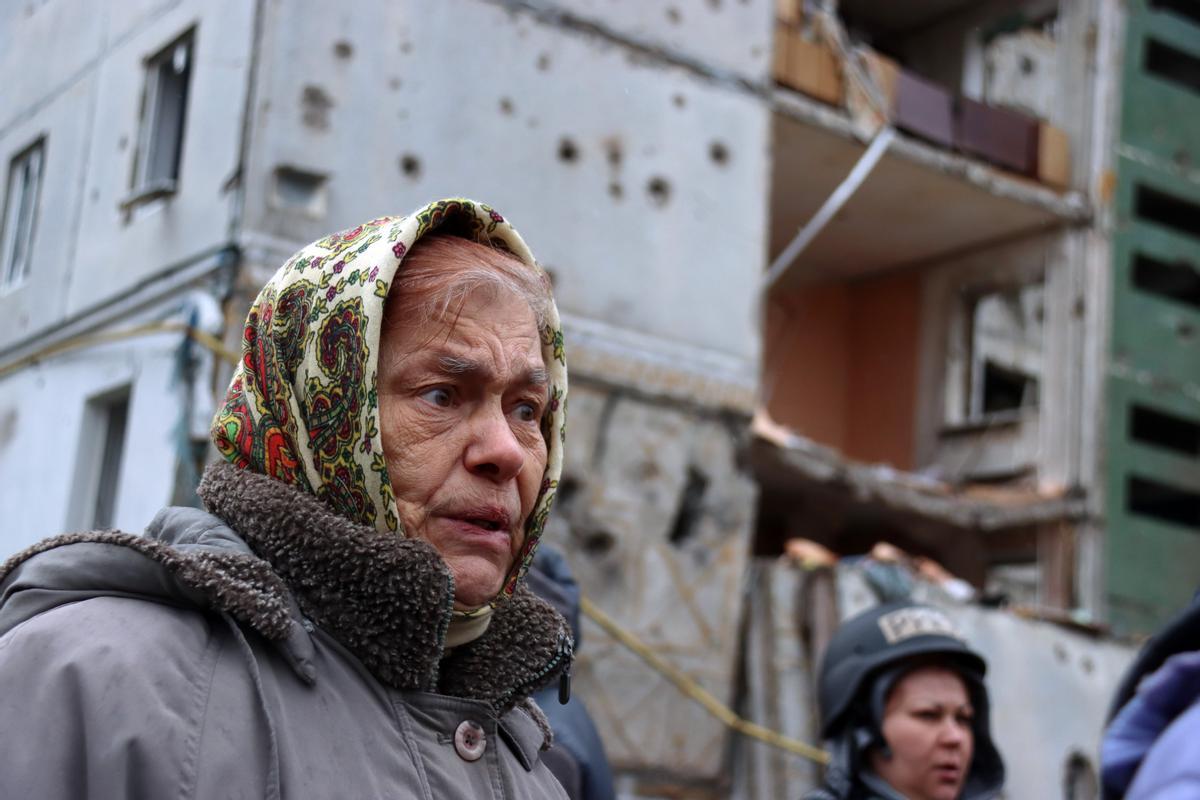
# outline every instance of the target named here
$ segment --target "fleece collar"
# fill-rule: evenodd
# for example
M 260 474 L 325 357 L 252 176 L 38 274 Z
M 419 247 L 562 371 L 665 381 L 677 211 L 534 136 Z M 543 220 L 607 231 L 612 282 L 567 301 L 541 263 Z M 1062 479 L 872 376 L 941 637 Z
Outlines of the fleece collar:
M 198 491 L 210 511 L 230 525 L 287 585 L 301 613 L 358 657 L 378 680 L 396 689 L 435 690 L 448 695 L 483 700 L 504 712 L 558 676 L 570 664 L 572 641 L 564 619 L 522 583 L 508 601 L 497 607 L 486 633 L 442 659 L 444 638 L 453 607 L 454 581 L 444 561 L 428 543 L 382 532 L 339 516 L 314 497 L 274 479 L 224 464 L 209 467 Z

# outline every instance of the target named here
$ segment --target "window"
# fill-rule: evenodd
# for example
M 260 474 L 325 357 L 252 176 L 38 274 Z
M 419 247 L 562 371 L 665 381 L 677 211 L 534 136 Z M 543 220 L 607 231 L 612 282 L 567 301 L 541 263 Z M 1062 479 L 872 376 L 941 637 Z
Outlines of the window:
M 131 393 L 131 386 L 125 385 L 92 397 L 87 400 L 81 422 L 79 445 L 76 457 L 73 487 L 66 526 L 75 529 L 99 529 L 113 526 L 116 520 L 120 479 L 128 427 Z
M 95 403 L 93 413 L 100 420 L 104 434 L 98 454 L 97 488 L 91 526 L 94 530 L 113 526 L 119 474 L 122 462 L 129 407 L 129 395 L 127 391 Z
M 955 402 L 957 409 L 949 408 L 951 421 L 957 419 L 968 424 L 1037 407 L 1043 356 L 1043 285 L 1039 283 L 1000 289 L 969 297 L 967 301 L 964 385 Z
M 193 38 L 190 32 L 147 60 L 147 75 L 135 168 L 134 193 L 138 199 L 145 200 L 174 192 L 179 175 L 190 77 Z
M 2 272 L 4 289 L 21 283 L 29 273 L 32 261 L 30 252 L 33 241 L 44 158 L 44 140 L 40 140 L 13 159 L 9 168 L 0 243 L 0 265 Z

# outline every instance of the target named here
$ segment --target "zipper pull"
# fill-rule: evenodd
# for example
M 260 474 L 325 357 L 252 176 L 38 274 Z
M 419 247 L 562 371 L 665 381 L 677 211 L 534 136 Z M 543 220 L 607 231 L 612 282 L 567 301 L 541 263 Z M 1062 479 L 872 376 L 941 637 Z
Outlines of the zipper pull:
M 565 705 L 569 702 L 571 691 L 571 683 L 570 674 L 573 658 L 573 649 L 568 637 L 562 636 L 559 642 L 559 648 L 560 652 L 565 658 L 564 670 L 560 674 L 558 692 L 558 698 L 560 705 Z
M 566 705 L 569 701 L 571 692 L 570 673 L 570 661 L 560 675 L 558 691 L 558 698 L 560 705 Z

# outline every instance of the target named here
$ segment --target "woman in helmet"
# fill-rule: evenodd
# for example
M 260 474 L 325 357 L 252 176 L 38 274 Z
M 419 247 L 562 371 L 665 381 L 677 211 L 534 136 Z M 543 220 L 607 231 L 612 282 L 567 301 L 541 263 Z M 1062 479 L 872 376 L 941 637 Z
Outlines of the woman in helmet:
M 986 663 L 959 638 L 948 618 L 935 608 L 904 603 L 881 605 L 844 622 L 831 639 L 821 666 L 819 689 L 822 735 L 829 743 L 831 758 L 823 785 L 806 796 L 806 800 L 983 800 L 997 796 L 1004 782 L 1004 765 L 990 737 L 988 696 L 983 681 Z

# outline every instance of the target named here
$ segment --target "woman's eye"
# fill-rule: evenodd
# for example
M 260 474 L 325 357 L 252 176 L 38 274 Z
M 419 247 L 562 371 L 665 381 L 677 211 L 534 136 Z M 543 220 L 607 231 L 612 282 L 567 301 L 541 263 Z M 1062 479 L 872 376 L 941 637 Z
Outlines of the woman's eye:
M 531 402 L 523 402 L 516 405 L 515 412 L 518 419 L 525 422 L 532 422 L 539 420 L 539 415 L 537 405 Z
M 422 399 L 437 407 L 446 408 L 452 404 L 452 396 L 450 391 L 444 387 L 434 387 L 423 392 L 420 396 Z

